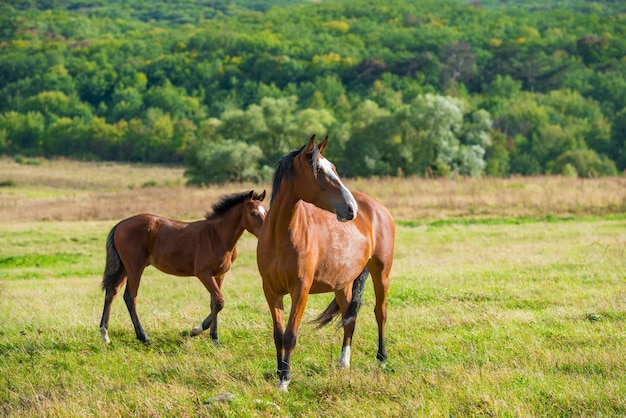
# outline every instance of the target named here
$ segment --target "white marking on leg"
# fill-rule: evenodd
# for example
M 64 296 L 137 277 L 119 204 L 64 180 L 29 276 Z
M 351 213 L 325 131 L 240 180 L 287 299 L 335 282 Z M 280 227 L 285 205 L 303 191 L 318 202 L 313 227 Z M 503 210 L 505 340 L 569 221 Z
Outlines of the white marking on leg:
M 350 346 L 344 346 L 342 350 L 339 360 L 338 365 L 339 368 L 349 368 L 350 366 L 351 350 Z
M 202 325 L 196 326 L 198 327 L 193 328 L 190 334 L 192 336 L 196 336 L 200 334 L 200 333 L 204 331 Z
M 281 392 L 288 392 L 288 386 L 290 382 L 290 380 L 279 380 L 277 387 L 278 391 Z
M 107 329 L 103 327 L 101 327 L 100 330 L 102 338 L 105 343 L 109 344 L 111 341 L 109 338 Z

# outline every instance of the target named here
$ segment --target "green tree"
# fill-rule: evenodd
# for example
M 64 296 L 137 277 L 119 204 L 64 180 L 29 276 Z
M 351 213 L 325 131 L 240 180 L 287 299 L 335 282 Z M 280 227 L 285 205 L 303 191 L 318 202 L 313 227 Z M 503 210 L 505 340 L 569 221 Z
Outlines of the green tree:
M 255 145 L 249 145 L 241 141 L 229 140 L 215 142 L 203 141 L 199 142 L 187 156 L 185 175 L 188 179 L 188 184 L 201 185 L 215 183 L 223 183 L 231 181 L 239 182 L 247 180 L 260 180 L 259 163 L 263 156 L 261 149 Z
M 143 106 L 143 94 L 134 87 L 128 87 L 124 88 L 116 87 L 112 97 L 111 120 L 116 121 L 121 119 L 130 120 L 134 118 L 140 117 Z
M 587 177 L 612 176 L 617 174 L 617 170 L 614 162 L 609 159 L 605 156 L 598 156 L 593 150 L 585 149 L 578 149 L 565 152 L 556 159 L 553 170 L 555 174 L 565 174 L 569 168 L 574 170 L 579 177 Z
M 616 116 L 612 125 L 611 134 L 611 156 L 616 163 L 619 170 L 626 170 L 626 106 Z
M 44 137 L 45 127 L 45 118 L 40 112 L 30 112 L 23 114 L 12 111 L 0 114 L 0 129 L 3 133 L 6 151 L 10 154 L 18 154 L 20 153 L 32 155 L 41 155 L 43 150 L 42 141 Z
M 186 118 L 203 117 L 197 114 L 201 109 L 200 103 L 198 98 L 188 97 L 184 89 L 173 86 L 169 79 L 162 85 L 150 87 L 144 97 L 147 108 L 158 108 L 167 113 L 170 113 L 172 117 L 188 117 Z

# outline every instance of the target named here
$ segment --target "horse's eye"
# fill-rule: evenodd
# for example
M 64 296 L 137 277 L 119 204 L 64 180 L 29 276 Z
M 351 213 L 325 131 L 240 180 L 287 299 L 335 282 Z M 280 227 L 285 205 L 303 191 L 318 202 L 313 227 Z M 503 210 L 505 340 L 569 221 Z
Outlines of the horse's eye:
M 253 211 L 251 213 L 250 211 L 250 215 L 253 217 L 256 217 L 257 215 L 257 213 Z

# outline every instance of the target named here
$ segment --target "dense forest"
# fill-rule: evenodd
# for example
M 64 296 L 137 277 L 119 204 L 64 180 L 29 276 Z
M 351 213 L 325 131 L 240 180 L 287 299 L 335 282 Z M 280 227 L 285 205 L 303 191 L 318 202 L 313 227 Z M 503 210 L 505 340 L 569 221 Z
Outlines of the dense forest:
M 13 156 L 33 156 L 185 164 L 189 183 L 268 179 L 279 156 L 300 145 L 312 134 L 331 137 L 328 155 L 343 176 L 493 176 L 551 174 L 587 176 L 615 175 L 626 169 L 626 3 L 622 1 L 406 0 L 190 0 L 129 2 L 122 0 L 26 0 L 0 2 L 0 153 Z

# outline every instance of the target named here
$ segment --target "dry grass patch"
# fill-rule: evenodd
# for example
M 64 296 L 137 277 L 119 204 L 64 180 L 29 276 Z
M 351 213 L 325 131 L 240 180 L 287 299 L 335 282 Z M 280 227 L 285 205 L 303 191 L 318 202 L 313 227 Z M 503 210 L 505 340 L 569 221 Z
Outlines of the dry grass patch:
M 236 183 L 202 188 L 184 186 L 183 168 L 115 163 L 93 163 L 62 160 L 36 160 L 38 164 L 20 164 L 4 157 L 0 162 L 0 182 L 8 185 L 0 188 L 0 218 L 7 221 L 70 220 L 116 220 L 138 213 L 147 212 L 178 219 L 199 219 L 222 194 L 254 189 L 272 191 L 269 184 Z M 369 179 L 345 179 L 348 187 L 368 193 L 383 202 L 398 220 L 433 220 L 457 218 L 500 218 L 584 215 L 600 215 L 626 212 L 626 177 L 579 179 L 563 177 L 514 178 L 451 179 L 391 178 Z

